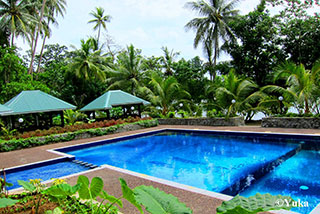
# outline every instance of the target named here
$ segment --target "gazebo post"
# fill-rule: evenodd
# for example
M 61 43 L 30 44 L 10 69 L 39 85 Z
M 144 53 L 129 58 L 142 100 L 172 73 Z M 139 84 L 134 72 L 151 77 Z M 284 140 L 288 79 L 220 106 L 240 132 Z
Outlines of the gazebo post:
M 14 129 L 15 127 L 15 116 L 13 115 L 10 116 L 11 128 Z
M 64 119 L 64 112 L 62 111 L 60 112 L 61 120 L 61 126 L 64 127 L 65 126 Z
M 37 129 L 39 126 L 39 120 L 37 112 L 35 115 L 34 113 L 34 116 L 36 124 L 35 125 Z
M 138 104 L 138 115 L 141 119 L 141 106 L 142 105 Z
M 53 124 L 53 113 L 51 112 L 49 112 L 49 126 L 50 128 Z
M 106 111 L 107 115 L 107 119 L 110 120 L 110 112 L 108 108 Z

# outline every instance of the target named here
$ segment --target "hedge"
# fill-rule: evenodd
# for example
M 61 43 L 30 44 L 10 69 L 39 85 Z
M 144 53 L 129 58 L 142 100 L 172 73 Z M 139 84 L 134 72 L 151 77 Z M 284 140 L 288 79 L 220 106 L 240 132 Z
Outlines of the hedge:
M 158 125 L 158 121 L 155 119 L 150 120 L 142 120 L 137 122 L 117 125 L 104 128 L 97 128 L 80 130 L 73 132 L 67 132 L 67 133 L 51 135 L 39 137 L 33 137 L 25 139 L 14 139 L 6 141 L 2 141 L 0 144 L 0 152 L 5 152 L 28 148 L 54 143 L 70 141 L 76 139 L 88 138 L 97 136 L 101 136 L 111 134 L 116 132 L 120 127 L 124 128 L 134 124 L 136 124 L 144 128 L 154 127 Z

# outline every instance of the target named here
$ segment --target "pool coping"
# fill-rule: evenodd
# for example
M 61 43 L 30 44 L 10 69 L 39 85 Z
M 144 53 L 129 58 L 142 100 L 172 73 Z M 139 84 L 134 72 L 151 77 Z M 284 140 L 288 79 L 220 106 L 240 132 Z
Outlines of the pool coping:
M 35 164 L 42 164 L 47 163 L 51 161 L 59 160 L 67 158 L 71 159 L 75 156 L 58 151 L 63 149 L 79 147 L 85 147 L 91 144 L 97 143 L 106 144 L 100 142 L 105 141 L 116 141 L 120 139 L 128 139 L 140 136 L 144 136 L 162 132 L 167 131 L 193 131 L 211 133 L 219 133 L 226 134 L 231 133 L 238 134 L 240 133 L 245 134 L 262 135 L 266 136 L 270 135 L 277 136 L 290 136 L 320 138 L 319 133 L 315 134 L 282 133 L 267 131 L 263 132 L 251 131 L 245 131 L 223 130 L 213 130 L 201 128 L 179 128 L 173 127 L 167 128 L 157 127 L 157 129 L 147 130 L 137 133 L 121 136 L 117 136 L 109 138 L 102 140 L 96 140 L 85 143 L 81 143 L 67 146 L 48 149 L 45 151 L 61 156 L 61 157 L 40 161 L 16 166 L 8 168 L 5 168 L 5 170 L 13 170 L 18 168 L 29 167 Z M 64 179 L 72 177 L 102 169 L 106 168 L 112 170 L 137 177 L 153 181 L 162 184 L 170 186 L 187 191 L 192 192 L 211 197 L 225 201 L 234 198 L 231 196 L 211 191 L 205 190 L 190 186 L 163 179 L 158 178 L 151 176 L 116 167 L 108 165 L 102 165 L 102 166 L 66 176 L 60 178 Z M 297 212 L 282 210 L 276 211 L 268 211 L 268 213 L 283 214 L 296 214 Z M 309 213 L 314 214 L 319 213 L 320 209 L 320 203 Z M 18 188 L 9 191 L 12 193 L 20 190 L 23 188 Z M 47 184 L 53 181 L 49 180 L 42 183 Z

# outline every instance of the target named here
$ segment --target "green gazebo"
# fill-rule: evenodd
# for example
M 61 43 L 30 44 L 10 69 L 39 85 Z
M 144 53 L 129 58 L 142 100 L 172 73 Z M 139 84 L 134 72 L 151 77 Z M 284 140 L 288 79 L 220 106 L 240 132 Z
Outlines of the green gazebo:
M 9 108 L 5 106 L 0 104 L 0 115 L 5 115 L 11 112 L 13 111 Z
M 124 92 L 120 90 L 110 90 L 99 97 L 81 109 L 79 110 L 88 113 L 93 113 L 98 110 L 102 111 L 106 111 L 108 119 L 110 119 L 110 114 L 109 110 L 113 108 L 114 107 L 122 107 L 124 115 L 124 116 L 128 116 L 131 112 L 131 108 L 129 107 L 135 107 L 135 105 L 138 109 L 138 116 L 141 117 L 141 105 L 146 105 L 150 104 L 149 102 L 128 93 Z
M 52 124 L 52 120 L 53 114 L 61 114 L 61 125 L 64 126 L 64 120 L 63 111 L 69 109 L 76 109 L 76 106 L 70 104 L 53 96 L 50 95 L 39 90 L 34 90 L 30 91 L 23 91 L 3 105 L 12 110 L 12 112 L 6 113 L 5 116 L 10 116 L 13 128 L 14 128 L 15 115 L 19 115 L 32 114 L 35 118 L 37 128 L 39 125 L 39 113 L 48 113 L 50 116 L 50 127 Z

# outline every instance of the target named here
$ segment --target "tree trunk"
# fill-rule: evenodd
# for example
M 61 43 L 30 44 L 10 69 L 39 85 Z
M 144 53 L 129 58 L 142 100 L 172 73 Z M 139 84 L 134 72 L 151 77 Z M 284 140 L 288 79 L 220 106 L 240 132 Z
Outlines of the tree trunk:
M 97 42 L 99 46 L 100 31 L 101 27 L 101 26 L 99 24 L 98 35 Z
M 305 114 L 311 113 L 310 112 L 307 98 L 305 98 Z
M 43 40 L 42 48 L 41 49 L 40 56 L 38 64 L 37 73 L 40 73 L 41 65 L 41 63 L 43 55 L 44 48 L 47 36 L 46 34 Z
M 41 25 L 44 13 L 45 3 L 46 5 L 46 0 L 43 0 L 42 5 L 40 17 L 38 27 L 36 36 L 34 44 L 33 51 L 31 60 L 29 68 L 29 72 L 27 73 L 31 74 L 33 69 L 33 64 L 35 56 L 37 44 L 41 28 Z
M 11 37 L 11 47 L 13 47 L 14 43 L 14 38 L 15 34 L 13 30 Z

